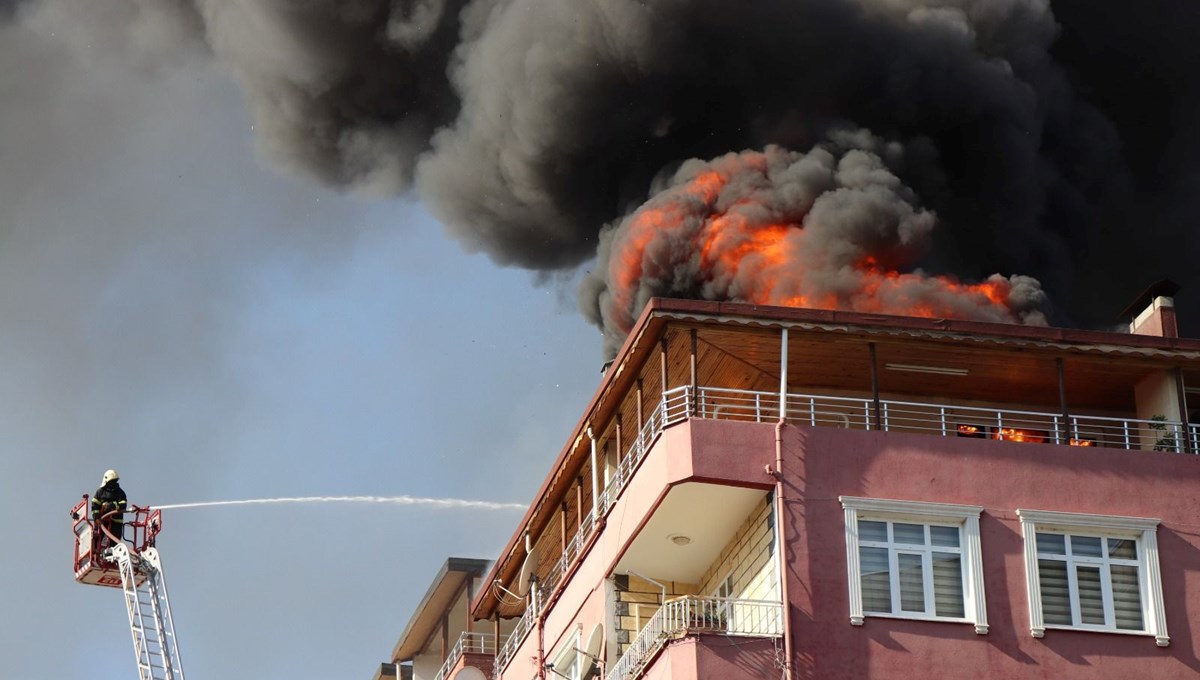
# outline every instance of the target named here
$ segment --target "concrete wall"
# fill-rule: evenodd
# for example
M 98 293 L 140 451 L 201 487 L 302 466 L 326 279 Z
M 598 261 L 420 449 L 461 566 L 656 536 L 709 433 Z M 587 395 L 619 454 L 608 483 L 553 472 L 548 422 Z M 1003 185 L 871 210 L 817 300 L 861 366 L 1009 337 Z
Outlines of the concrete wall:
M 731 575 L 733 579 L 732 597 L 740 599 L 779 601 L 780 597 L 775 566 L 776 562 L 774 553 L 775 537 L 773 518 L 773 500 L 767 495 L 749 514 L 717 559 L 700 580 L 698 594 L 705 596 L 712 596 L 723 581 Z
M 797 678 L 870 678 L 985 677 L 992 679 L 1040 677 L 1135 678 L 1184 678 L 1200 673 L 1196 624 L 1200 603 L 1200 457 L 1172 453 L 1078 448 L 901 434 L 787 427 L 785 431 L 785 512 L 783 522 Z M 971 625 L 868 617 L 861 628 L 849 625 L 843 514 L 838 495 L 980 505 L 983 564 L 990 632 L 976 636 Z M 1170 647 L 1158 648 L 1152 637 L 1049 629 L 1042 640 L 1031 637 L 1018 508 L 1161 518 L 1158 538 Z M 722 424 L 706 423 L 696 434 Z

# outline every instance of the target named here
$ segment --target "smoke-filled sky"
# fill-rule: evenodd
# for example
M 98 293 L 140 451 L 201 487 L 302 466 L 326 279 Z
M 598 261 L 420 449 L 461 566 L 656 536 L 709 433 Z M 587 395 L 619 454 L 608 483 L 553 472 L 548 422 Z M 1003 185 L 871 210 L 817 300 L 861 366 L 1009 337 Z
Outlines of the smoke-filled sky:
M 861 309 L 865 284 L 913 308 L 916 294 L 967 291 L 950 301 L 1026 321 L 1106 327 L 1138 291 L 1161 276 L 1178 280 L 1184 329 L 1200 331 L 1196 229 L 1200 206 L 1200 6 L 1188 0 L 1137 3 L 1091 0 L 796 0 L 735 3 L 719 0 L 291 0 L 0 0 L 0 422 L 6 444 L 0 493 L 28 563 L 4 590 L 5 675 L 44 678 L 86 672 L 112 678 L 133 670 L 119 598 L 69 581 L 66 506 L 116 465 L 135 501 L 163 503 L 279 495 L 445 495 L 526 501 L 597 381 L 596 366 L 651 293 L 748 299 L 763 257 L 730 263 L 698 245 L 785 252 L 800 265 L 772 293 Z M 321 507 L 184 509 L 168 515 L 163 548 L 188 669 L 198 677 L 354 677 L 385 655 L 444 555 L 491 556 L 517 519 L 469 512 Z M 682 218 L 643 243 L 645 220 L 669 208 Z M 713 193 L 693 189 L 711 171 L 721 180 Z

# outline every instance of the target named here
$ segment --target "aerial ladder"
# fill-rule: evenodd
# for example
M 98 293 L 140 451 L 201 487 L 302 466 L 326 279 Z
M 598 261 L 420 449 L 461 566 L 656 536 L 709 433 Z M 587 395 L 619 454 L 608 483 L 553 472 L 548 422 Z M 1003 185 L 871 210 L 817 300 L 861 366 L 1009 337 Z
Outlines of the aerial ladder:
M 86 494 L 72 512 L 75 540 L 74 569 L 76 581 L 84 584 L 115 588 L 123 591 L 140 680 L 185 680 L 177 643 L 165 579 L 155 540 L 161 528 L 161 510 L 134 506 L 123 514 L 132 517 L 123 524 L 132 532 L 131 542 L 126 542 L 111 530 L 111 521 L 121 510 L 109 512 L 93 521 L 89 516 L 89 498 Z

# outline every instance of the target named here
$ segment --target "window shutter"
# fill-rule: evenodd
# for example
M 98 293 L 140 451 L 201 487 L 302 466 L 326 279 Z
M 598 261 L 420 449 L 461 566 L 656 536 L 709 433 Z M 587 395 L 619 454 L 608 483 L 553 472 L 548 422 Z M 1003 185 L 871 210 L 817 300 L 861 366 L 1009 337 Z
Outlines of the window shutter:
M 1137 566 L 1111 565 L 1111 574 L 1114 611 L 1117 628 L 1129 630 L 1144 630 L 1144 625 L 1142 615 L 1142 609 Z
M 965 617 L 961 559 L 959 554 L 933 552 L 932 557 L 932 571 L 934 587 L 935 612 L 937 616 L 956 617 Z
M 863 610 L 873 612 L 892 612 L 888 552 L 886 548 L 861 547 L 860 552 L 861 575 Z
M 1065 562 L 1054 560 L 1039 559 L 1038 564 L 1038 572 L 1043 616 L 1046 624 L 1072 625 L 1072 620 L 1069 587 Z

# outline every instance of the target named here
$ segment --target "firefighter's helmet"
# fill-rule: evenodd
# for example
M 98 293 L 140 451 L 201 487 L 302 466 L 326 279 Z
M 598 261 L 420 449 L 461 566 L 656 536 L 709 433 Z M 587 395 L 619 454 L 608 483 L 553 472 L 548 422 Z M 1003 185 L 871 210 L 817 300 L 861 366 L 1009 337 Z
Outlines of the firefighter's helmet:
M 111 481 L 118 480 L 119 476 L 118 472 L 114 469 L 108 469 L 103 475 L 102 480 L 102 484 L 106 484 Z

